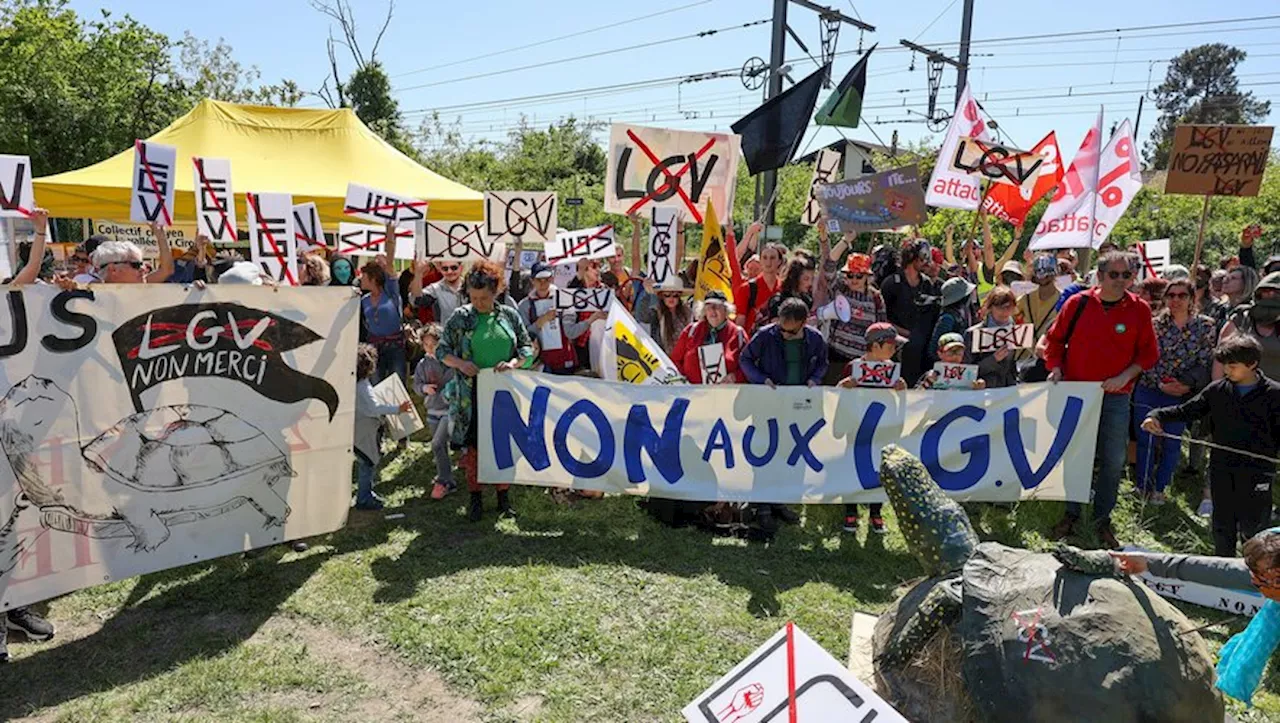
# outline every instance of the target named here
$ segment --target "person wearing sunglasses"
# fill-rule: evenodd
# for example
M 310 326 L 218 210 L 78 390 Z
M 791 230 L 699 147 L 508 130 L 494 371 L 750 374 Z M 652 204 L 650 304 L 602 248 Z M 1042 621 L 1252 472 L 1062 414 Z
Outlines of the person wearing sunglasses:
M 1097 267 L 1099 284 L 1072 297 L 1066 302 L 1045 339 L 1044 358 L 1050 381 L 1099 382 L 1105 392 L 1101 406 L 1096 449 L 1098 471 L 1093 480 L 1094 497 L 1093 514 L 1096 532 L 1106 546 L 1113 548 L 1119 545 L 1109 518 L 1115 506 L 1121 477 L 1127 456 L 1131 407 L 1130 394 L 1139 374 L 1155 366 L 1160 356 L 1149 305 L 1127 290 L 1135 276 L 1136 255 L 1114 251 L 1101 256 Z M 1073 533 L 1082 513 L 1082 504 L 1068 503 L 1066 513 L 1052 531 L 1053 539 L 1061 539 Z
M 1134 392 L 1135 428 L 1139 427 L 1147 412 L 1153 409 L 1177 405 L 1209 384 L 1216 338 L 1214 321 L 1208 317 L 1194 314 L 1191 304 L 1193 289 L 1188 277 L 1168 283 L 1163 295 L 1166 307 L 1153 319 L 1159 352 L 1159 359 L 1155 367 L 1141 375 Z M 1157 439 L 1147 432 L 1137 428 L 1136 491 L 1157 506 L 1165 504 L 1165 490 L 1172 479 L 1180 457 L 1181 437 L 1187 425 L 1171 422 L 1165 432 L 1174 436 Z M 1158 448 L 1159 464 L 1154 457 Z
M 828 284 L 835 296 L 844 296 L 849 305 L 849 318 L 846 322 L 838 318 L 830 321 L 827 335 L 829 364 L 823 385 L 834 386 L 842 379 L 845 368 L 855 359 L 862 358 L 868 351 L 866 332 L 872 324 L 888 322 L 885 303 L 879 291 L 870 285 L 872 259 L 868 254 L 851 253 L 839 274 L 834 273 L 836 267 L 834 261 L 827 260 Z
M 167 281 L 174 271 L 174 262 L 165 227 L 158 222 L 151 225 L 151 230 L 158 249 L 158 259 L 156 268 L 148 273 L 145 269 L 142 251 L 136 244 L 126 241 L 110 241 L 100 244 L 91 257 L 102 283 L 115 284 L 160 283 Z
M 432 261 L 418 259 L 414 263 L 414 275 L 410 284 L 409 297 L 417 308 L 425 308 L 429 310 L 429 320 L 444 324 L 455 310 L 466 303 L 467 299 L 463 285 L 463 271 L 461 262 L 454 260 L 443 260 L 433 263 L 441 276 L 439 280 L 435 281 L 424 287 L 424 280 L 431 271 Z

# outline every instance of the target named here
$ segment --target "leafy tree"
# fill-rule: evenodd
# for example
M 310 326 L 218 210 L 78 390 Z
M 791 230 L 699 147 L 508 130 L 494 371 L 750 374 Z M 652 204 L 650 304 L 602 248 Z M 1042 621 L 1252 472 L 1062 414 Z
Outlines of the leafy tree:
M 1240 92 L 1236 71 L 1237 65 L 1248 56 L 1245 51 L 1220 43 L 1200 45 L 1185 51 L 1170 63 L 1165 81 L 1153 90 L 1156 105 L 1161 115 L 1145 149 L 1146 162 L 1150 168 L 1167 168 L 1175 126 L 1180 124 L 1199 123 L 1254 124 L 1266 118 L 1270 109 L 1270 101 L 1259 101 L 1252 92 Z
M 412 157 L 416 155 L 409 136 L 404 129 L 398 103 L 393 96 L 389 78 L 381 64 L 375 60 L 363 65 L 353 72 L 344 87 L 346 99 L 362 122 L 398 149 Z

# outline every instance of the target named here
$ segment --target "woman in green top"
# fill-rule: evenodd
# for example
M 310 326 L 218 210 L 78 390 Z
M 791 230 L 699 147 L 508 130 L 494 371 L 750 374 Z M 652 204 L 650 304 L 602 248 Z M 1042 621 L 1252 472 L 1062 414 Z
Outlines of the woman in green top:
M 494 302 L 504 268 L 492 261 L 486 260 L 475 264 L 464 281 L 471 302 L 457 308 L 448 318 L 435 355 L 442 363 L 458 372 L 444 389 L 453 422 L 452 445 L 464 451 L 460 463 L 466 474 L 470 494 L 469 519 L 477 522 L 482 516 L 481 488 L 478 478 L 476 377 L 481 369 L 493 369 L 500 373 L 523 366 L 533 357 L 531 339 L 517 312 L 511 307 Z M 508 495 L 509 484 L 496 485 L 499 512 L 504 517 L 514 517 Z

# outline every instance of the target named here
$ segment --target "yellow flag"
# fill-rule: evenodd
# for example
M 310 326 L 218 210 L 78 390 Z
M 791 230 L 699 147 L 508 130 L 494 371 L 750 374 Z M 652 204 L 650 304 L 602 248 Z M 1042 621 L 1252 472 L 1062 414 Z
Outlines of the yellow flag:
M 732 271 L 721 228 L 712 203 L 708 200 L 704 221 L 704 234 L 698 269 L 698 276 L 695 283 L 695 300 L 703 301 L 709 291 L 718 290 L 724 293 L 729 302 L 733 303 Z

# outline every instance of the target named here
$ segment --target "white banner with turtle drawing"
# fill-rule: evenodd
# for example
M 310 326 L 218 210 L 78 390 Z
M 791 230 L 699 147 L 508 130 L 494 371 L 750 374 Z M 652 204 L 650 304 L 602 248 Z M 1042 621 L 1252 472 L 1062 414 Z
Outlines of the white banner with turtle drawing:
M 65 292 L 53 286 L 0 287 L 0 444 L 7 462 L 0 465 L 0 611 L 87 587 L 336 530 L 345 524 L 350 495 L 354 407 L 354 370 L 358 304 L 349 288 L 273 289 L 243 286 L 197 290 L 174 285 L 104 287 Z
M 788 503 L 867 503 L 887 501 L 879 479 L 881 450 L 892 442 L 916 454 L 946 494 L 968 501 L 1011 502 L 1028 499 L 1088 502 L 1102 393 L 1100 385 L 1085 383 L 1033 384 L 981 391 L 907 391 L 737 385 L 643 385 L 521 372 L 498 374 L 485 370 L 479 377 L 478 431 L 480 478 L 488 482 L 567 487 L 683 500 Z

